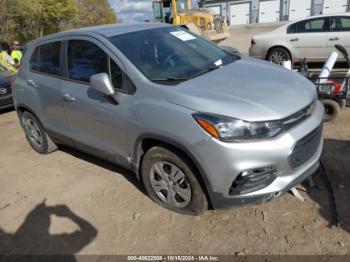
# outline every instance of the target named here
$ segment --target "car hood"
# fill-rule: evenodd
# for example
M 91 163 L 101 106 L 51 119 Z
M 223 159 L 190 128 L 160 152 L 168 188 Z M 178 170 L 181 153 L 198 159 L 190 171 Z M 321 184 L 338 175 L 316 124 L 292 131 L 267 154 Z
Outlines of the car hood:
M 250 121 L 278 120 L 287 117 L 309 105 L 315 97 L 316 90 L 313 84 L 309 81 L 295 72 L 289 71 L 279 66 L 263 61 L 247 57 L 242 57 L 242 59 L 199 77 L 183 82 L 175 86 L 163 86 L 162 89 L 167 100 L 172 103 L 189 108 L 196 111 L 223 115 Z

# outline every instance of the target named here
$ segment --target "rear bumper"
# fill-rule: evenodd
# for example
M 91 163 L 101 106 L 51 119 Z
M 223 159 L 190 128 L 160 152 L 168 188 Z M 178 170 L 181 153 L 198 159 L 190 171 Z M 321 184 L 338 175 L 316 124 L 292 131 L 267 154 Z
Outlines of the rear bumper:
M 261 48 L 259 48 L 256 46 L 250 46 L 249 51 L 249 56 L 256 58 L 263 59 L 263 61 L 266 57 L 266 51 Z

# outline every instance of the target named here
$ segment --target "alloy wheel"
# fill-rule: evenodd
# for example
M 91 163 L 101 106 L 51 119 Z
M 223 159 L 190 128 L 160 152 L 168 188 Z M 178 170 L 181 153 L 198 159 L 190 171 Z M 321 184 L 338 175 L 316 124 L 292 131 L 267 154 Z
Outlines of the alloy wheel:
M 43 137 L 39 127 L 38 126 L 32 119 L 27 119 L 25 122 L 25 124 L 27 135 L 29 139 L 33 146 L 38 147 L 42 147 L 44 142 L 43 139 Z
M 162 161 L 157 161 L 152 167 L 150 171 L 150 181 L 152 188 L 159 199 L 169 206 L 177 208 L 183 208 L 187 206 L 191 201 L 192 193 L 190 185 L 184 173 L 176 166 L 168 162 Z
M 282 65 L 283 62 L 288 60 L 288 58 L 285 52 L 277 50 L 273 51 L 270 57 L 270 61 L 276 64 L 281 65 Z

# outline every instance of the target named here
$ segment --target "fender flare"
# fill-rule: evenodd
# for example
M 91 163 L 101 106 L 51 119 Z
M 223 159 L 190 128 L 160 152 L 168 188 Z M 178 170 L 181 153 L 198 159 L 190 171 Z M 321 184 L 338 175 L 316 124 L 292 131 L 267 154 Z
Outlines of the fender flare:
M 142 144 L 145 139 L 151 139 L 159 142 L 160 145 L 167 145 L 176 149 L 182 152 L 194 165 L 196 169 L 199 176 L 199 183 L 202 184 L 204 192 L 207 196 L 209 201 L 211 202 L 213 193 L 211 184 L 206 173 L 202 167 L 199 161 L 190 150 L 188 150 L 186 146 L 173 139 L 166 136 L 156 134 L 148 133 L 144 133 L 137 138 L 134 145 L 133 164 L 133 168 L 138 178 L 141 182 L 140 171 L 140 166 L 144 153 L 142 148 Z

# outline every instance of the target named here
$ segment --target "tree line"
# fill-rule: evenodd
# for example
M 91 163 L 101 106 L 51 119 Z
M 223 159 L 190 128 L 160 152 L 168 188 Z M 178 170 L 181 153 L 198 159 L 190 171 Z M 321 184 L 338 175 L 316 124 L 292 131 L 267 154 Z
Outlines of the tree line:
M 107 0 L 0 0 L 0 40 L 11 42 L 15 40 L 24 43 L 45 35 L 71 29 L 96 25 L 116 23 L 117 19 L 116 15 L 114 11 Z

